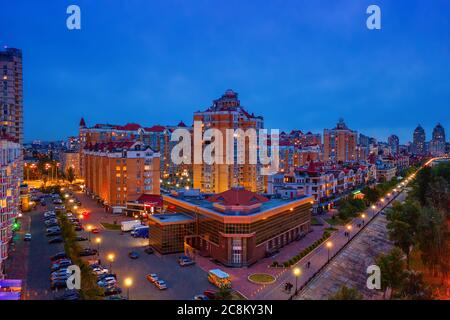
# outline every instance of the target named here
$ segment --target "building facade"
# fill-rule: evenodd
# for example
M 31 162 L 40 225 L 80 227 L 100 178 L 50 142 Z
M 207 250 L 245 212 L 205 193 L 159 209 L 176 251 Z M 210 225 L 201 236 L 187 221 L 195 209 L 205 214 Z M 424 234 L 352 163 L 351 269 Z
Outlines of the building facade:
M 348 162 L 357 160 L 357 132 L 349 129 L 346 125 L 342 118 L 340 119 L 336 127 L 332 129 L 325 129 L 323 137 L 324 137 L 324 161 L 341 162 Z
M 87 192 L 98 198 L 105 206 L 108 209 L 119 212 L 125 210 L 126 203 L 137 199 L 143 194 L 160 194 L 160 168 L 159 153 L 155 153 L 151 148 L 138 141 L 139 142 L 120 142 L 98 143 L 94 145 L 86 146 L 83 153 L 85 169 L 85 183 Z
M 8 257 L 8 247 L 12 238 L 14 225 L 19 212 L 20 202 L 20 183 L 21 157 L 22 149 L 20 144 L 15 141 L 15 139 L 9 139 L 3 136 L 0 140 L 0 279 L 4 278 L 5 274 L 4 262 Z
M 421 125 L 418 125 L 414 131 L 413 136 L 412 149 L 412 153 L 415 155 L 425 155 L 426 153 L 426 146 L 425 142 L 426 138 L 425 131 L 422 127 Z
M 434 128 L 432 134 L 432 139 L 430 142 L 430 153 L 434 156 L 441 156 L 446 153 L 446 143 L 445 130 L 441 124 L 437 124 Z
M 229 138 L 226 133 L 226 129 L 241 129 L 244 131 L 248 129 L 255 129 L 258 134 L 258 129 L 263 129 L 263 118 L 247 112 L 241 105 L 237 93 L 231 90 L 227 90 L 224 95 L 218 99 L 214 100 L 212 105 L 207 110 L 194 113 L 194 121 L 198 121 L 202 123 L 202 136 L 207 129 L 217 129 L 222 133 L 223 139 L 223 143 L 222 150 L 217 150 L 221 159 L 223 164 L 215 163 L 211 165 L 204 162 L 200 164 L 193 164 L 193 173 L 194 183 L 193 187 L 207 193 L 216 193 L 225 191 L 236 186 L 241 186 L 254 192 L 262 192 L 264 189 L 264 183 L 263 178 L 260 173 L 260 164 L 249 164 L 249 141 L 245 138 L 245 154 L 241 155 L 245 159 L 244 164 L 238 164 L 236 160 L 233 164 L 226 164 L 226 147 Z M 237 139 L 233 138 L 233 143 L 235 151 L 235 157 L 237 157 Z M 210 142 L 202 140 L 202 152 Z
M 306 196 L 293 199 L 267 198 L 239 187 L 205 198 L 199 197 L 192 198 L 169 196 L 164 196 L 164 203 L 170 214 L 149 216 L 150 234 L 150 245 L 163 253 L 178 252 L 183 248 L 188 255 L 197 254 L 215 259 L 227 266 L 238 267 L 248 266 L 310 231 L 312 198 Z

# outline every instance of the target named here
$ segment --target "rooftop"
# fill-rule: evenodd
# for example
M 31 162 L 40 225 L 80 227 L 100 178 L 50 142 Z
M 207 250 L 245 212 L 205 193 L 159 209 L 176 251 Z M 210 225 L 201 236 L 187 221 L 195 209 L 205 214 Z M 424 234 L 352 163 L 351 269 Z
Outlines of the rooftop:
M 176 214 L 156 214 L 149 216 L 150 219 L 155 220 L 159 223 L 163 224 L 167 224 L 185 222 L 185 223 L 192 222 L 195 220 L 190 216 L 179 213 L 174 213 Z

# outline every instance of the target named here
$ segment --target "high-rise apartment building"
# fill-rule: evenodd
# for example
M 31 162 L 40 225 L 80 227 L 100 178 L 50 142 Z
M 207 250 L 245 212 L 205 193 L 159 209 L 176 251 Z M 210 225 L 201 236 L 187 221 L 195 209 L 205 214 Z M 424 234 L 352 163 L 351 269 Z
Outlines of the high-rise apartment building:
M 243 164 L 239 164 L 237 160 L 232 164 L 226 164 L 226 147 L 228 142 L 228 138 L 226 132 L 227 129 L 243 129 L 241 130 L 255 129 L 258 134 L 258 130 L 263 128 L 263 118 L 249 113 L 242 107 L 238 98 L 238 94 L 232 90 L 228 90 L 218 99 L 214 100 L 212 105 L 204 111 L 199 111 L 194 113 L 194 121 L 198 121 L 202 122 L 202 135 L 208 129 L 217 129 L 221 131 L 223 138 L 223 150 L 218 150 L 220 159 L 222 159 L 222 164 L 215 163 L 210 165 L 204 162 L 201 164 L 193 164 L 193 168 L 194 188 L 199 188 L 202 192 L 213 193 L 219 193 L 239 186 L 253 192 L 263 192 L 264 188 L 264 183 L 263 178 L 260 173 L 260 164 L 249 164 L 249 141 L 245 138 L 245 154 L 240 155 L 246 158 Z M 233 136 L 233 142 L 236 158 L 237 140 Z M 202 151 L 208 143 L 203 140 L 202 145 Z
M 412 152 L 413 154 L 418 155 L 423 155 L 426 153 L 426 149 L 425 140 L 426 139 L 425 132 L 421 125 L 418 125 L 414 131 L 413 135 Z
M 1 133 L 5 134 L 16 140 L 19 144 L 23 144 L 23 91 L 22 68 L 22 53 L 20 49 L 8 48 L 4 50 L 0 50 L 0 73 L 2 84 L 0 96 L 0 105 L 1 109 L 0 122 L 0 129 Z
M 335 128 L 331 129 L 324 129 L 324 161 L 340 162 L 339 161 L 343 162 L 356 161 L 357 159 L 357 132 L 349 129 L 346 125 L 343 119 L 340 119 Z
M 395 155 L 399 153 L 399 139 L 397 135 L 393 134 L 388 137 L 388 144 L 390 148 L 392 154 Z
M 443 155 L 446 151 L 445 131 L 442 125 L 439 123 L 434 127 L 432 135 L 432 139 L 430 142 L 430 153 L 434 156 L 439 156 Z
M 5 273 L 4 262 L 8 257 L 8 247 L 13 235 L 14 222 L 19 212 L 20 196 L 20 182 L 21 162 L 22 146 L 13 139 L 7 138 L 9 137 L 4 135 L 0 137 L 0 280 L 4 277 Z

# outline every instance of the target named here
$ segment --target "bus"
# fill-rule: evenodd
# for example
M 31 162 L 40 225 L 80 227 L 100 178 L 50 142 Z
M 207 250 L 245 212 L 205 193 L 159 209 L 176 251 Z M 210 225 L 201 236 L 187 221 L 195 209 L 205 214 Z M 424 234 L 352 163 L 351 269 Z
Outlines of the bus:
M 219 269 L 211 269 L 213 270 L 209 270 L 208 279 L 209 282 L 213 284 L 219 288 L 231 288 L 231 280 L 229 274 Z

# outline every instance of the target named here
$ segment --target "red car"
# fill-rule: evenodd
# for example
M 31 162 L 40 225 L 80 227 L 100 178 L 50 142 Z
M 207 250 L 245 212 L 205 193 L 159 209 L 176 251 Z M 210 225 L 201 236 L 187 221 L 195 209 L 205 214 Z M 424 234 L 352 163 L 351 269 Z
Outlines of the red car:
M 217 292 L 213 290 L 205 290 L 203 294 L 209 299 L 211 300 L 215 300 L 217 296 Z
M 101 231 L 97 228 L 94 228 L 90 231 L 94 234 L 97 234 Z

